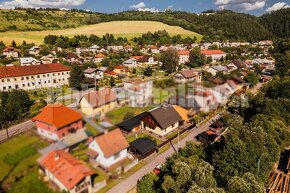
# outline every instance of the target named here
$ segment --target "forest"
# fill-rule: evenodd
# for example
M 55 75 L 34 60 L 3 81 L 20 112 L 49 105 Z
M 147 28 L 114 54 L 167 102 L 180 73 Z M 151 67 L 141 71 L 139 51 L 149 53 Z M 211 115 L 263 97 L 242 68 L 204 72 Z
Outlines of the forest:
M 264 86 L 257 95 L 247 94 L 247 105 L 233 105 L 229 102 L 228 109 L 228 113 L 223 116 L 221 120 L 228 129 L 228 131 L 224 138 L 219 142 L 203 146 L 192 142 L 188 142 L 185 148 L 174 154 L 166 160 L 161 169 L 161 173 L 157 175 L 152 172 L 146 175 L 138 182 L 137 193 L 191 193 L 195 192 L 208 193 L 221 193 L 225 192 L 232 193 L 262 193 L 266 192 L 266 186 L 270 172 L 273 170 L 274 163 L 278 161 L 280 157 L 280 152 L 290 145 L 290 133 L 289 129 L 290 121 L 290 54 L 290 41 L 286 39 L 275 43 L 276 47 L 273 53 L 280 65 L 277 65 L 276 74 L 271 82 Z
M 257 17 L 252 15 L 225 10 L 221 11 L 216 11 L 212 14 L 198 14 L 181 11 L 174 11 L 168 10 L 164 12 L 152 13 L 153 12 L 126 11 L 118 13 L 108 14 L 102 13 L 88 12 L 80 10 L 71 10 L 67 11 L 55 10 L 46 10 L 42 9 L 38 10 L 24 9 L 9 11 L 1 11 L 0 13 L 1 25 L 7 24 L 6 26 L 2 26 L 2 31 L 8 31 L 12 30 L 21 31 L 42 30 L 55 29 L 72 28 L 83 25 L 94 24 L 104 22 L 126 20 L 137 20 L 158 21 L 170 25 L 179 26 L 185 29 L 199 33 L 204 35 L 204 41 L 213 41 L 232 40 L 249 41 L 251 42 L 279 37 L 283 38 L 289 36 L 290 30 L 290 8 L 285 9 L 270 13 Z M 67 21 L 64 26 L 63 21 L 64 18 Z

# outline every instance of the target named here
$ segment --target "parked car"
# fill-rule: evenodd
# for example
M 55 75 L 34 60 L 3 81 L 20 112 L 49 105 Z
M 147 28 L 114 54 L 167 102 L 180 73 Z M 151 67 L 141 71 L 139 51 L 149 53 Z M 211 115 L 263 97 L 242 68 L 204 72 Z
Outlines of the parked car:
M 158 165 L 154 168 L 153 172 L 158 175 L 159 174 L 161 173 L 161 169 L 162 165 L 158 164 L 160 165 Z

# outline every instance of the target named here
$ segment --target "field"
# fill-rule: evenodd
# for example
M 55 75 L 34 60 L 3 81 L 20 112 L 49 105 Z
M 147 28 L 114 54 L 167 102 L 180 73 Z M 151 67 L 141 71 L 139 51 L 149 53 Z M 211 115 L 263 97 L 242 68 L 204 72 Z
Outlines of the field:
M 179 34 L 183 37 L 192 37 L 196 36 L 198 40 L 201 40 L 202 35 L 184 29 L 180 27 L 174 26 L 170 26 L 160 22 L 148 21 L 114 21 L 112 22 L 108 22 L 91 25 L 81 26 L 82 27 L 73 28 L 58 30 L 38 31 L 16 32 L 17 31 L 1 32 L 0 35 L 0 40 L 1 40 L 8 44 L 14 40 L 18 43 L 22 43 L 22 41 L 26 41 L 28 43 L 34 43 L 39 44 L 43 43 L 44 36 L 51 34 L 56 35 L 62 35 L 66 36 L 71 37 L 78 34 L 84 34 L 88 35 L 93 34 L 100 36 L 105 35 L 103 34 L 109 33 L 113 34 L 117 37 L 125 37 L 129 39 L 133 37 L 137 37 L 142 36 L 140 35 L 149 31 L 154 32 L 160 30 L 166 30 L 171 35 L 175 35 Z
M 4 183 L 11 182 L 16 176 L 20 176 L 24 173 L 28 171 L 29 169 L 37 164 L 36 161 L 40 156 L 38 153 L 33 153 L 33 154 L 23 158 L 19 163 L 14 165 L 14 166 L 8 164 L 4 162 L 4 159 L 7 154 L 12 154 L 17 152 L 21 153 L 19 151 L 26 147 L 33 147 L 37 149 L 40 148 L 47 146 L 47 142 L 43 141 L 37 136 L 30 134 L 25 134 L 20 136 L 19 136 L 12 139 L 4 143 L 0 144 L 0 183 L 1 181 Z

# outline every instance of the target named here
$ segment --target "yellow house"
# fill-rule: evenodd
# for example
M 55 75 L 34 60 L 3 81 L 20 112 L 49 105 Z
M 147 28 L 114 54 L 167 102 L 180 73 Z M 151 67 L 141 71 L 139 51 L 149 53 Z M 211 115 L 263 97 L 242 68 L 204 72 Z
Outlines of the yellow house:
M 188 110 L 180 106 L 176 105 L 172 105 L 173 107 L 182 118 L 185 122 L 189 122 L 188 113 L 190 112 Z
M 113 109 L 117 106 L 117 101 L 116 92 L 113 90 L 109 88 L 105 88 L 98 91 L 94 91 L 84 95 L 81 99 L 80 102 L 80 109 L 82 113 L 88 116 L 91 116 L 102 115 Z

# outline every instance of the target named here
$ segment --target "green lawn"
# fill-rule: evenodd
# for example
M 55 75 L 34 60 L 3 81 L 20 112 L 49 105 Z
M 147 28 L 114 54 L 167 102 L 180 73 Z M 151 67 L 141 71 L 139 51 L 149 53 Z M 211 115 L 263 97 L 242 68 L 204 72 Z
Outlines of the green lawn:
M 128 113 L 132 113 L 133 116 L 137 115 L 141 113 L 149 110 L 155 107 L 151 105 L 150 106 L 144 107 L 130 107 L 126 106 L 115 109 L 107 113 L 106 115 L 114 124 L 119 123 L 123 121 L 126 114 Z
M 170 93 L 169 91 L 156 88 L 153 88 L 153 96 L 154 104 L 160 104 L 170 97 Z
M 76 102 L 76 99 L 64 99 L 60 100 L 57 100 L 56 103 L 62 104 L 66 106 L 72 104 Z
M 91 134 L 95 136 L 101 133 L 91 125 L 87 123 L 85 125 L 86 130 L 91 133 Z
M 144 133 L 138 133 L 136 138 L 134 134 L 127 137 L 126 138 L 126 139 L 128 142 L 129 143 L 139 138 L 143 138 L 145 137 L 149 138 L 157 143 L 157 145 L 161 144 L 162 142 L 162 141 L 158 139 Z
M 37 149 L 42 148 L 48 145 L 48 142 L 41 140 L 38 136 L 31 134 L 26 134 L 19 136 L 1 144 L 0 145 L 0 181 L 3 180 L 8 173 L 11 172 L 8 177 L 4 182 L 5 183 L 11 182 L 14 181 L 15 177 L 21 174 L 26 172 L 32 167 L 36 165 L 37 165 L 36 161 L 40 156 L 40 154 L 36 153 L 24 159 L 13 169 L 13 167 L 5 164 L 3 161 L 3 159 L 8 153 L 11 154 L 16 152 L 20 149 L 26 146 L 31 146 Z

